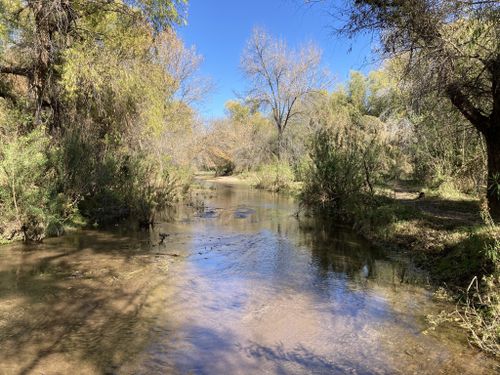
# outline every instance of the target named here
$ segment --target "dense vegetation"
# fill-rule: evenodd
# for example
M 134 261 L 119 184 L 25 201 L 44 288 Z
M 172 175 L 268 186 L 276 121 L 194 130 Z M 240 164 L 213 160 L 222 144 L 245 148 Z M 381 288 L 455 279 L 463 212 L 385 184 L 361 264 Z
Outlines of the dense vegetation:
M 26 239 L 40 239 L 47 235 L 62 233 L 64 225 L 73 223 L 106 224 L 131 215 L 144 225 L 153 222 L 155 211 L 173 202 L 188 182 L 189 159 L 188 146 L 172 140 L 176 138 L 188 139 L 196 113 L 189 106 L 202 92 L 204 86 L 196 78 L 195 74 L 200 61 L 194 50 L 186 48 L 174 33 L 173 24 L 182 22 L 184 1 L 65 1 L 59 0 L 41 1 L 1 0 L 0 5 L 0 144 L 0 236 L 7 240 L 21 235 Z
M 62 234 L 66 225 L 106 225 L 131 216 L 144 227 L 154 222 L 154 214 L 179 199 L 188 190 L 193 169 L 214 171 L 220 175 L 239 174 L 258 187 L 276 191 L 291 190 L 299 192 L 302 206 L 349 223 L 370 238 L 412 249 L 440 281 L 466 289 L 462 320 L 478 345 L 491 352 L 499 354 L 500 322 L 500 230 L 495 222 L 500 216 L 500 11 L 498 1 L 409 0 L 396 2 L 356 1 L 351 3 L 349 23 L 341 32 L 351 35 L 369 30 L 378 32 L 385 64 L 366 75 L 354 70 L 346 84 L 333 86 L 329 74 L 321 68 L 321 50 L 311 43 L 295 49 L 256 28 L 242 54 L 241 65 L 249 87 L 239 98 L 226 103 L 227 116 L 201 127 L 193 103 L 205 96 L 210 85 L 196 75 L 201 58 L 177 37 L 174 26 L 184 21 L 185 0 L 0 0 L 0 241 L 15 239 L 38 240 L 45 236 Z M 471 290 L 471 280 L 481 281 Z

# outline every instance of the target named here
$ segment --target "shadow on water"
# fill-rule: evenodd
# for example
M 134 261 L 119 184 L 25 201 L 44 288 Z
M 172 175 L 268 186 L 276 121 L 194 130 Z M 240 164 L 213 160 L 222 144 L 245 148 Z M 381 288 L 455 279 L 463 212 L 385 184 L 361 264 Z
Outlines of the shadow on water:
M 111 373 L 144 349 L 151 335 L 149 329 L 156 317 L 144 313 L 143 309 L 152 299 L 159 298 L 158 294 L 162 287 L 158 278 L 152 280 L 143 276 L 146 272 L 155 272 L 147 258 L 140 257 L 145 252 L 129 249 L 130 240 L 109 235 L 88 234 L 48 242 L 32 247 L 17 245 L 7 256 L 3 253 L 0 268 L 0 359 L 0 373 L 28 374 L 41 365 L 49 373 L 64 373 L 67 369 L 80 366 L 81 373 Z
M 374 374 L 369 370 L 364 368 L 358 363 L 353 363 L 348 361 L 333 363 L 328 359 L 322 356 L 316 354 L 312 351 L 300 345 L 290 350 L 285 349 L 282 344 L 271 346 L 264 346 L 254 342 L 246 347 L 242 348 L 247 355 L 252 357 L 261 358 L 277 363 L 276 374 L 287 374 L 287 364 L 298 365 L 306 371 L 333 374 L 343 374 L 355 371 L 356 374 Z
M 333 274 L 339 277 L 343 275 L 348 278 L 360 282 L 364 280 L 374 280 L 395 285 L 400 284 L 415 284 L 424 285 L 428 282 L 426 274 L 416 268 L 409 260 L 395 258 L 393 253 L 387 252 L 365 240 L 347 228 L 333 225 L 325 220 L 317 219 L 309 219 L 298 224 L 301 236 L 300 244 L 310 249 L 312 257 L 318 268 L 318 274 L 329 278 Z
M 229 331 L 220 332 L 199 326 L 184 327 L 188 336 L 197 337 L 196 348 L 189 347 L 177 352 L 173 349 L 174 355 L 167 356 L 161 351 L 157 353 L 158 358 L 153 358 L 138 374 L 161 373 L 165 371 L 172 373 L 205 375 L 218 374 L 258 374 L 262 373 L 283 374 L 328 374 L 337 375 L 349 373 L 362 375 L 390 373 L 383 371 L 374 371 L 359 362 L 352 362 L 347 359 L 341 359 L 334 361 L 300 344 L 292 348 L 288 348 L 282 343 L 271 345 L 265 345 L 250 340 L 244 344 L 237 343 L 237 338 Z

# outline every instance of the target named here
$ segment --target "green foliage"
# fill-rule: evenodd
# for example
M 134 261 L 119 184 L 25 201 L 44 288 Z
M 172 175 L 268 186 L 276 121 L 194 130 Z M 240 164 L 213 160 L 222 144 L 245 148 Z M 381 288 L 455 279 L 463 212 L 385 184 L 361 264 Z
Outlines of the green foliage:
M 298 182 L 304 181 L 308 178 L 308 174 L 311 162 L 309 155 L 304 155 L 300 158 L 292 165 L 294 176 L 295 181 L 300 181 Z
M 419 110 L 412 112 L 410 119 L 413 125 L 413 135 L 408 152 L 411 157 L 414 171 L 413 175 L 416 180 L 433 188 L 437 188 L 444 183 L 452 183 L 458 191 L 466 193 L 477 193 L 485 182 L 486 168 L 486 159 L 483 142 L 480 135 L 475 130 L 470 128 L 458 112 L 452 108 L 451 104 L 435 97 L 421 102 Z M 457 124 L 462 126 L 457 130 Z
M 319 101 L 311 117 L 312 122 L 317 124 L 315 132 L 311 136 L 310 151 L 311 167 L 309 173 L 305 179 L 305 184 L 302 196 L 306 204 L 328 209 L 343 217 L 349 217 L 359 204 L 366 204 L 367 194 L 374 195 L 376 187 L 382 177 L 389 172 L 390 140 L 387 134 L 387 125 L 377 117 L 367 115 L 368 95 L 366 79 L 360 73 L 352 72 L 348 95 L 341 89 Z
M 77 214 L 81 212 L 91 224 L 108 224 L 131 215 L 142 223 L 151 223 L 155 212 L 174 202 L 185 191 L 190 172 L 188 165 L 191 155 L 184 150 L 185 142 L 178 139 L 190 139 L 194 111 L 178 92 L 186 89 L 201 61 L 194 51 L 186 49 L 170 26 L 184 21 L 186 0 L 140 0 L 127 2 L 102 0 L 65 2 L 63 7 L 60 1 L 27 2 L 0 0 L 0 50 L 2 63 L 13 67 L 14 74 L 0 74 L 0 142 L 7 147 L 1 151 L 2 183 L 0 205 L 2 216 L 2 232 L 7 236 L 33 228 L 34 234 L 27 237 L 39 240 L 43 233 L 60 234 L 62 224 L 82 221 Z M 32 16 L 36 12 L 47 16 L 37 18 Z
M 256 181 L 254 185 L 258 188 L 276 192 L 290 190 L 294 181 L 294 173 L 290 166 L 284 161 L 277 160 L 272 163 L 263 165 L 255 172 L 255 177 Z
M 493 271 L 493 264 L 490 257 L 486 253 L 488 247 L 496 245 L 494 240 L 485 229 L 482 228 L 471 231 L 465 240 L 460 242 L 459 244 L 448 249 L 445 255 L 436 260 L 433 265 L 435 274 L 439 275 L 441 280 L 458 285 L 466 283 L 470 281 L 474 276 L 490 275 Z
M 485 225 L 469 235 L 468 241 L 458 246 L 461 250 L 471 248 L 471 259 L 479 259 L 480 269 L 476 271 L 461 300 L 462 306 L 459 316 L 463 327 L 469 330 L 472 342 L 483 350 L 496 356 L 500 356 L 500 233 L 500 227 L 494 223 L 491 216 L 486 207 L 483 207 L 482 214 Z M 468 269 L 463 273 L 470 276 L 472 272 Z M 467 259 L 462 262 L 466 264 L 471 261 Z M 470 243 L 475 244 L 470 247 Z
M 154 215 L 170 206 L 174 203 L 180 200 L 187 191 L 191 182 L 191 174 L 189 170 L 183 170 L 174 165 L 166 158 L 160 162 L 148 155 L 137 155 L 133 161 L 131 170 L 134 177 L 130 184 L 130 189 L 128 195 L 133 217 L 138 218 L 140 224 L 145 225 L 154 223 Z
M 362 153 L 356 144 L 350 142 L 341 146 L 332 131 L 327 129 L 320 129 L 313 140 L 311 153 L 312 165 L 302 193 L 303 201 L 307 204 L 329 209 L 340 215 L 346 215 L 348 208 L 352 209 L 352 205 L 357 204 L 362 194 L 365 181 L 362 166 Z
M 489 190 L 490 190 L 496 195 L 500 198 L 500 173 L 493 173 L 492 177 L 491 177 L 490 181 L 488 181 L 489 186 Z
M 351 71 L 350 79 L 348 85 L 348 91 L 349 99 L 352 105 L 360 112 L 364 112 L 366 108 L 367 104 L 367 83 L 365 77 L 359 72 L 355 71 Z
M 461 325 L 469 331 L 472 342 L 484 351 L 496 356 L 500 356 L 500 275 L 498 272 L 489 276 L 483 278 L 479 284 L 477 278 L 473 279 L 467 290 L 461 306 L 462 308 L 459 312 L 459 316 L 461 321 Z
M 46 235 L 58 235 L 62 233 L 64 224 L 76 218 L 77 214 L 75 207 L 65 194 L 57 193 L 57 181 L 56 170 L 53 163 L 57 158 L 58 149 L 50 146 L 50 140 L 47 136 L 44 128 L 40 127 L 29 134 L 16 137 L 5 143 L 0 151 L 0 236 L 7 238 L 13 238 L 22 234 L 26 239 L 35 240 L 41 239 Z
M 140 8 L 144 13 L 149 22 L 151 23 L 156 31 L 160 31 L 174 23 L 182 24 L 186 22 L 184 12 L 187 5 L 187 0 L 131 0 L 130 3 Z

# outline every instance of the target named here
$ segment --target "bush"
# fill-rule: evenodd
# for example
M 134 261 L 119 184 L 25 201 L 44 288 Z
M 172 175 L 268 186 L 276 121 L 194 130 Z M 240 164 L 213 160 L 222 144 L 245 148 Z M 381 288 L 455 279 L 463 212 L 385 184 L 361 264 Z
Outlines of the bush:
M 57 169 L 54 164 L 58 150 L 50 145 L 50 141 L 43 127 L 39 127 L 32 132 L 6 140 L 0 152 L 0 237 L 8 240 L 22 236 L 26 240 L 39 240 L 48 235 L 62 235 L 64 223 L 68 222 L 76 213 L 76 208 L 67 196 L 57 192 Z
M 153 155 L 149 153 L 134 152 L 128 150 L 122 153 L 116 151 L 112 153 L 106 153 L 102 161 L 92 160 L 87 161 L 95 165 L 94 172 L 86 176 L 90 183 L 77 187 L 85 195 L 79 206 L 82 213 L 93 225 L 106 226 L 128 218 L 136 219 L 140 226 L 147 226 L 154 223 L 155 213 L 164 209 L 178 200 L 186 191 L 189 185 L 191 174 L 189 170 L 185 170 L 171 163 L 167 158 Z M 83 170 L 87 170 L 88 166 L 82 165 Z
M 134 162 L 133 171 L 134 175 L 131 184 L 129 201 L 131 210 L 131 215 L 137 218 L 141 226 L 154 225 L 156 212 L 163 210 L 180 199 L 188 191 L 191 180 L 191 174 L 189 170 L 180 168 L 170 163 L 169 160 L 157 160 L 153 158 L 141 157 L 137 157 Z
M 294 174 L 292 169 L 286 162 L 277 160 L 273 163 L 264 165 L 259 168 L 255 174 L 255 187 L 272 191 L 277 192 L 279 191 L 290 190 L 294 181 Z
M 311 162 L 309 157 L 304 156 L 299 159 L 293 164 L 293 169 L 296 182 L 297 181 L 305 181 L 308 177 L 308 172 L 310 168 L 310 164 Z
M 482 267 L 479 273 L 474 276 L 464 294 L 462 310 L 459 313 L 462 326 L 469 330 L 471 341 L 483 350 L 500 358 L 500 227 L 494 223 L 487 210 L 483 210 L 483 216 L 486 226 L 481 232 L 471 235 L 476 241 L 473 249 L 476 256 L 482 257 Z
M 344 148 L 338 145 L 335 138 L 331 132 L 327 129 L 323 129 L 318 131 L 313 140 L 311 153 L 312 165 L 308 173 L 302 195 L 302 199 L 305 204 L 328 209 L 340 215 L 345 215 L 349 209 L 359 202 L 365 186 L 365 181 L 362 164 L 362 154 L 359 149 L 355 144 L 347 145 Z

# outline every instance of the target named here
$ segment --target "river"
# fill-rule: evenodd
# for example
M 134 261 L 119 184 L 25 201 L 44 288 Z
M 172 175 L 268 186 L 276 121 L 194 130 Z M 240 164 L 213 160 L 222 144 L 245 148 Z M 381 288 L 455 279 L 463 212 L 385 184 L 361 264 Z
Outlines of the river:
M 297 206 L 292 198 L 239 186 L 205 182 L 196 194 L 204 208 L 178 207 L 161 216 L 159 224 L 150 232 L 135 232 L 120 228 L 110 231 L 79 231 L 35 245 L 15 244 L 0 247 L 0 374 L 386 374 L 493 374 L 498 363 L 468 346 L 464 332 L 448 324 L 433 330 L 425 317 L 454 307 L 435 300 L 426 285 L 426 277 L 403 258 L 372 245 L 348 230 L 314 218 L 296 217 Z M 161 244 L 159 234 L 168 234 Z

